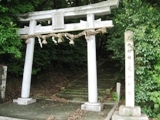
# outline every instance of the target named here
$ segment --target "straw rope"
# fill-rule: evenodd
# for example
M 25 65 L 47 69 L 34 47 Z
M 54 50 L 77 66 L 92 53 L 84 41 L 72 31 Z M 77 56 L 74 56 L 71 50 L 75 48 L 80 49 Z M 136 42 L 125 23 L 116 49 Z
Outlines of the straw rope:
M 52 40 L 55 44 L 63 42 L 63 37 L 67 38 L 69 40 L 69 44 L 73 45 L 74 44 L 74 40 L 83 36 L 85 36 L 85 39 L 88 40 L 90 36 L 95 35 L 99 33 L 106 34 L 104 33 L 108 33 L 107 32 L 106 28 L 98 28 L 100 29 L 92 30 L 85 30 L 75 35 L 74 34 L 66 33 L 60 33 L 54 34 L 56 33 L 52 33 L 45 35 L 38 34 L 24 35 L 20 36 L 20 38 L 25 40 L 26 43 L 29 43 L 30 39 L 29 41 L 29 38 L 33 38 L 37 37 L 40 45 L 42 48 L 42 44 L 47 44 L 47 38 L 53 37 L 52 38 Z M 58 41 L 55 40 L 55 38 L 58 38 Z

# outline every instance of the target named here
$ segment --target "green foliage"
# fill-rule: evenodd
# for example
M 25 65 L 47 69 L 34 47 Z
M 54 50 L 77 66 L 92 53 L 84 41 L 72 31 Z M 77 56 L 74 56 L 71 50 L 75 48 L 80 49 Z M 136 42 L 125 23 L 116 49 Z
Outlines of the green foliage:
M 23 74 L 23 70 L 24 64 L 26 44 L 22 44 L 24 43 L 19 37 L 17 33 L 19 26 L 23 27 L 23 26 L 28 24 L 19 23 L 16 15 L 18 14 L 27 13 L 33 11 L 38 11 L 52 9 L 57 9 L 70 6 L 68 5 L 66 1 L 62 0 L 56 0 L 52 1 L 50 0 L 36 0 L 32 1 L 28 0 L 23 1 L 19 0 L 1 0 L 0 3 L 0 56 L 0 63 L 2 64 L 6 64 L 8 67 L 8 73 L 14 75 L 21 75 Z M 57 46 L 50 42 L 45 46 L 41 49 L 38 43 L 37 41 L 36 43 L 34 57 L 32 74 L 37 74 L 39 71 L 44 70 L 49 67 L 52 66 L 60 68 L 68 67 L 71 69 L 79 69 L 80 66 L 86 66 L 86 43 L 82 41 L 83 42 L 76 42 L 75 46 L 71 46 L 70 47 L 68 43 L 64 43 L 57 45 Z M 76 40 L 79 41 L 81 40 Z
M 21 57 L 21 52 L 20 50 L 22 46 L 22 42 L 19 37 L 17 33 L 17 31 L 19 27 L 18 25 L 19 25 L 18 21 L 17 14 L 27 13 L 28 12 L 40 10 L 47 9 L 51 9 L 51 5 L 53 10 L 52 1 L 40 0 L 36 0 L 32 1 L 28 0 L 23 1 L 19 0 L 1 0 L 0 3 L 0 47 L 0 55 L 5 54 L 12 54 L 14 57 L 19 58 Z M 58 4 L 60 8 L 60 5 L 65 5 L 66 2 L 60 1 L 59 1 L 60 3 Z M 56 5 L 54 5 L 54 6 L 58 6 Z
M 19 39 L 17 34 L 12 34 L 15 33 L 16 33 L 17 29 L 14 27 L 13 23 L 10 23 L 6 26 L 4 26 L 0 25 L 0 54 L 6 54 L 6 53 L 15 55 L 15 57 L 20 57 L 21 55 L 20 50 L 19 52 L 19 48 L 21 47 L 21 44 L 20 39 Z
M 122 64 L 120 65 L 124 66 L 124 34 L 125 30 L 132 30 L 134 33 L 134 37 L 135 61 L 135 67 L 136 95 L 136 104 L 140 105 L 142 108 L 143 112 L 147 113 L 150 116 L 154 117 L 159 116 L 159 112 L 158 109 L 159 104 L 158 102 L 160 97 L 159 95 L 155 97 L 155 93 L 159 93 L 159 80 L 160 82 L 159 75 L 159 68 L 160 49 L 159 51 L 160 43 L 160 31 L 159 20 L 160 22 L 159 8 L 158 4 L 156 4 L 150 1 L 150 2 L 143 0 L 121 0 L 119 8 L 113 11 L 113 15 L 111 17 L 114 21 L 115 27 L 111 30 L 109 32 L 108 40 L 107 49 L 113 51 L 113 55 L 112 58 L 120 60 Z M 157 99 L 155 100 L 153 102 L 153 99 Z
M 7 65 L 8 67 L 8 71 L 7 69 L 8 75 L 18 76 L 16 77 L 21 76 L 22 76 L 23 72 L 24 64 L 24 59 L 20 58 L 22 59 L 18 59 L 12 58 L 13 59 L 9 61 Z
M 75 72 L 80 68 L 86 67 L 87 56 L 86 41 L 81 39 L 77 39 L 76 38 L 75 43 L 72 47 L 72 45 L 69 45 L 69 41 L 65 39 L 64 38 L 64 42 L 57 45 L 56 45 L 50 40 L 48 40 L 48 44 L 44 46 L 45 47 L 40 50 L 44 51 L 42 50 L 47 50 L 49 59 L 51 65 L 60 69 L 64 68 L 68 68 L 70 70 L 74 70 Z
M 19 58 L 21 57 L 21 53 L 20 50 L 22 46 L 22 44 L 18 34 L 17 33 L 18 28 L 16 22 L 17 22 L 17 18 L 16 15 L 21 12 L 32 11 L 33 6 L 31 4 L 24 2 L 26 1 L 21 2 L 18 0 L 14 1 L 14 2 L 11 0 L 4 1 L 6 0 L 1 0 L 0 3 L 0 55 L 9 54 L 11 58 L 7 58 L 10 59 L 12 59 L 12 55 L 13 56 L 17 58 Z M 2 62 L 6 64 L 8 63 L 4 62 Z M 0 60 L 1 62 L 4 60 Z
M 160 106 L 160 91 L 153 91 L 155 92 L 151 92 L 150 95 L 150 100 L 153 102 L 151 103 L 153 106 L 153 112 L 154 116 L 157 116 L 155 117 L 160 119 L 160 112 L 159 114 Z
M 158 86 L 156 90 L 152 92 L 149 93 L 150 97 L 151 104 L 153 105 L 153 112 L 158 114 L 153 115 L 157 117 L 156 118 L 155 120 L 156 120 L 160 119 L 160 112 L 159 114 L 160 106 L 160 88 L 159 90 L 160 86 L 160 56 L 158 56 L 157 64 L 154 66 L 155 70 L 152 75 L 153 79 L 153 80 L 156 84 Z M 158 52 L 159 54 L 159 50 L 158 48 Z
M 117 92 L 113 92 L 112 94 L 112 98 L 114 101 L 118 101 L 118 96 Z

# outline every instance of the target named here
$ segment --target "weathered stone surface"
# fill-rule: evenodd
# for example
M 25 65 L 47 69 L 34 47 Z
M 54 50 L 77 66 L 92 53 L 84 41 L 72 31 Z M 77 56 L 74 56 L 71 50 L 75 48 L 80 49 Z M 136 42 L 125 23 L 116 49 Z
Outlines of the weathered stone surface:
M 90 111 L 94 111 L 99 112 L 103 109 L 103 104 L 99 103 L 91 103 L 87 102 L 81 105 L 81 107 L 82 110 Z
M 61 10 L 61 12 L 57 11 L 59 12 L 54 12 L 53 14 L 52 21 L 52 25 L 54 30 L 59 29 L 64 29 L 64 14 Z
M 111 13 L 111 9 L 117 8 L 119 5 L 119 0 L 106 0 L 108 1 L 98 2 L 100 3 L 91 4 L 83 6 L 74 7 L 68 8 L 57 9 L 51 10 L 41 11 L 29 13 L 30 14 L 26 16 L 25 13 L 23 16 L 22 13 L 19 17 L 20 19 L 18 20 L 25 22 L 29 22 L 30 20 L 43 21 L 47 21 L 47 20 L 52 18 L 52 13 L 59 11 L 64 11 L 64 15 L 65 19 L 67 17 L 69 18 L 84 17 L 87 15 L 85 14 L 90 14 L 90 13 L 101 16 L 104 15 L 110 14 Z M 26 18 L 24 18 L 25 15 Z M 21 17 L 22 15 L 23 17 Z
M 3 70 L 3 66 L 0 65 L 0 86 L 2 83 L 2 78 Z
M 36 99 L 28 98 L 17 98 L 19 99 L 15 99 L 14 98 L 13 103 L 16 103 L 20 105 L 26 105 L 31 104 L 36 102 Z
M 128 107 L 134 107 L 135 105 L 135 90 L 134 71 L 135 71 L 134 68 L 134 53 L 133 46 L 134 48 L 133 37 L 133 32 L 131 31 L 126 31 L 125 34 L 125 101 L 126 99 L 125 104 Z
M 122 104 L 119 108 L 119 115 L 124 116 L 138 116 L 136 117 L 141 116 L 141 108 L 139 106 L 131 107 L 127 107 L 123 105 Z
M 136 116 L 123 116 L 119 115 L 118 111 L 115 111 L 112 117 L 112 120 L 149 120 L 146 114 L 142 114 L 142 115 L 138 117 Z
M 7 66 L 0 65 L 0 90 L 1 96 L 0 97 L 0 101 L 3 101 L 5 97 L 6 84 L 7 72 Z

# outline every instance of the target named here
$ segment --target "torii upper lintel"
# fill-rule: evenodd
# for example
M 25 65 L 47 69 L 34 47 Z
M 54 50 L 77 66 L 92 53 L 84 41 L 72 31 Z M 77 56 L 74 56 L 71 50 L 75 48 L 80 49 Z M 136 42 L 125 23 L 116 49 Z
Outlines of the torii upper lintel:
M 36 12 L 32 12 L 24 14 L 19 15 L 19 20 L 22 22 L 29 22 L 31 20 L 42 21 L 51 20 L 52 18 L 52 14 L 56 12 L 64 12 L 64 17 L 67 18 L 73 18 L 86 16 L 87 14 L 91 13 L 98 16 L 102 15 L 106 15 L 111 13 L 111 10 L 109 9 L 117 8 L 119 4 L 119 0 L 108 0 L 106 1 L 105 1 L 98 3 L 82 6 L 77 7 L 65 8 L 53 10 L 49 10 Z

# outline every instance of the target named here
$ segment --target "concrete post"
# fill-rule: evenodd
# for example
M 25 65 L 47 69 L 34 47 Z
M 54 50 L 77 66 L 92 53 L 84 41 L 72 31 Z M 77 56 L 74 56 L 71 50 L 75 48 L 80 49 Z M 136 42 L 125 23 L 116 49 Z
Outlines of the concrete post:
M 97 73 L 96 56 L 96 46 L 95 35 L 90 35 L 92 36 L 86 36 L 87 38 L 87 50 L 88 66 L 88 102 L 82 105 L 81 108 L 83 110 L 97 111 L 101 111 L 102 107 L 103 107 L 100 103 L 96 103 L 98 102 L 97 87 Z M 87 17 L 88 27 L 94 27 L 94 14 L 87 14 Z
M 35 42 L 35 38 L 29 38 L 28 41 L 29 39 L 29 43 L 27 45 L 26 51 L 25 62 L 24 66 L 23 79 L 22 85 L 21 98 L 18 98 L 18 100 L 13 100 L 13 102 L 16 102 L 21 105 L 26 105 L 34 102 L 37 101 L 31 98 L 29 98 L 30 94 L 31 77 L 32 67 L 33 60 L 34 46 Z M 34 34 L 34 32 L 37 22 L 35 20 L 31 20 L 29 26 L 29 34 Z
M 121 83 L 117 82 L 116 86 L 116 90 L 118 98 L 118 102 L 119 102 L 121 95 Z

